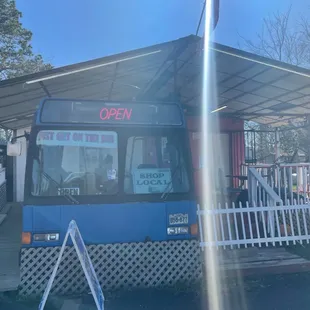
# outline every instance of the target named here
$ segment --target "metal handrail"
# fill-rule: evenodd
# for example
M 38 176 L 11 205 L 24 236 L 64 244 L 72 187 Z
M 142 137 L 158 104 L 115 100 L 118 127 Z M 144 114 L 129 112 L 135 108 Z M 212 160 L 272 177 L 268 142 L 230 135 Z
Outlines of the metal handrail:
M 295 167 L 310 166 L 310 163 L 277 163 L 277 166 L 282 167 Z M 257 164 L 253 165 L 250 165 L 249 168 L 269 168 L 275 165 L 276 164 Z
M 260 175 L 254 167 L 249 167 L 248 170 L 249 185 L 250 187 L 249 191 L 251 199 L 250 201 L 254 201 L 256 204 L 257 200 L 258 199 L 253 200 L 253 197 L 257 197 L 257 186 L 253 187 L 252 181 L 252 177 L 259 183 L 262 189 L 264 189 L 268 196 L 276 203 L 281 203 L 281 199 L 277 193 L 276 195 L 276 193 L 272 187 L 270 187 L 263 177 Z

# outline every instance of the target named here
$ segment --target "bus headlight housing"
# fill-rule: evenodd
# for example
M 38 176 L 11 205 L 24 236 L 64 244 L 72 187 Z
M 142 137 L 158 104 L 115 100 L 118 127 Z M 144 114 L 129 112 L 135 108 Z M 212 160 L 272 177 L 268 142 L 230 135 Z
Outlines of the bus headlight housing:
M 59 233 L 47 233 L 43 234 L 34 234 L 33 237 L 33 241 L 45 241 L 50 242 L 59 241 Z

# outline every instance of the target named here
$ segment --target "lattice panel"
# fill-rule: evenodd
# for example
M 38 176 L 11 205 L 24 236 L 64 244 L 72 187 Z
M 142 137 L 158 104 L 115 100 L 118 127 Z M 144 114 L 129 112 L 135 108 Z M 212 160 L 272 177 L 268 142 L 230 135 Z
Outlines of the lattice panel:
M 6 191 L 6 182 L 5 182 L 0 185 L 0 212 L 3 209 L 7 202 Z
M 153 287 L 172 286 L 180 282 L 190 284 L 200 279 L 201 275 L 201 265 L 199 243 L 194 240 L 185 240 L 181 241 L 157 242 L 96 245 L 87 246 L 88 251 L 103 290 L 112 290 L 122 288 L 134 288 Z M 20 294 L 25 295 L 35 295 L 42 294 L 50 277 L 60 251 L 60 247 L 54 248 L 36 248 L 22 249 L 21 266 L 21 283 Z M 65 251 L 54 282 L 51 293 L 59 295 L 84 293 L 89 291 L 88 284 L 77 256 L 73 247 L 67 247 Z

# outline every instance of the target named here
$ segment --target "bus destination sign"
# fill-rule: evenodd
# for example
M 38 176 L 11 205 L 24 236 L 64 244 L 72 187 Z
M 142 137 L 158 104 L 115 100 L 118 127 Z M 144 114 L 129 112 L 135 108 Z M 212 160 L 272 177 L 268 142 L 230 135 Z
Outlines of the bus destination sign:
M 41 112 L 40 121 L 43 123 L 79 123 L 108 124 L 144 125 L 167 125 L 178 126 L 183 125 L 183 121 L 180 107 L 176 104 L 148 103 L 139 103 L 135 102 L 123 103 L 119 103 L 100 101 L 80 101 L 53 99 L 45 99 L 41 108 Z

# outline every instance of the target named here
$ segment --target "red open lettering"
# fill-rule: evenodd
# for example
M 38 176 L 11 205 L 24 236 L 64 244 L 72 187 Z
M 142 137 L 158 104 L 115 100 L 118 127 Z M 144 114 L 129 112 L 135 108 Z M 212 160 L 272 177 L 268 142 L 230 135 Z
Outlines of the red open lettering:
M 109 111 L 109 119 L 114 118 L 115 120 L 115 116 L 117 115 L 117 109 L 113 108 L 112 107 Z
M 109 113 L 107 108 L 102 108 L 100 111 L 100 118 L 101 120 L 105 120 L 109 117 Z
M 131 118 L 132 109 L 127 110 L 129 109 L 124 109 L 124 116 L 126 116 L 127 120 L 130 120 Z
M 129 120 L 131 119 L 132 109 L 122 108 L 102 108 L 99 115 L 101 120 L 111 120 L 109 119 L 118 120 L 122 120 L 126 119 Z
M 122 118 L 123 114 L 122 114 L 124 109 L 123 108 L 119 108 L 118 110 L 117 108 L 117 114 L 115 118 L 117 120 L 122 120 Z

